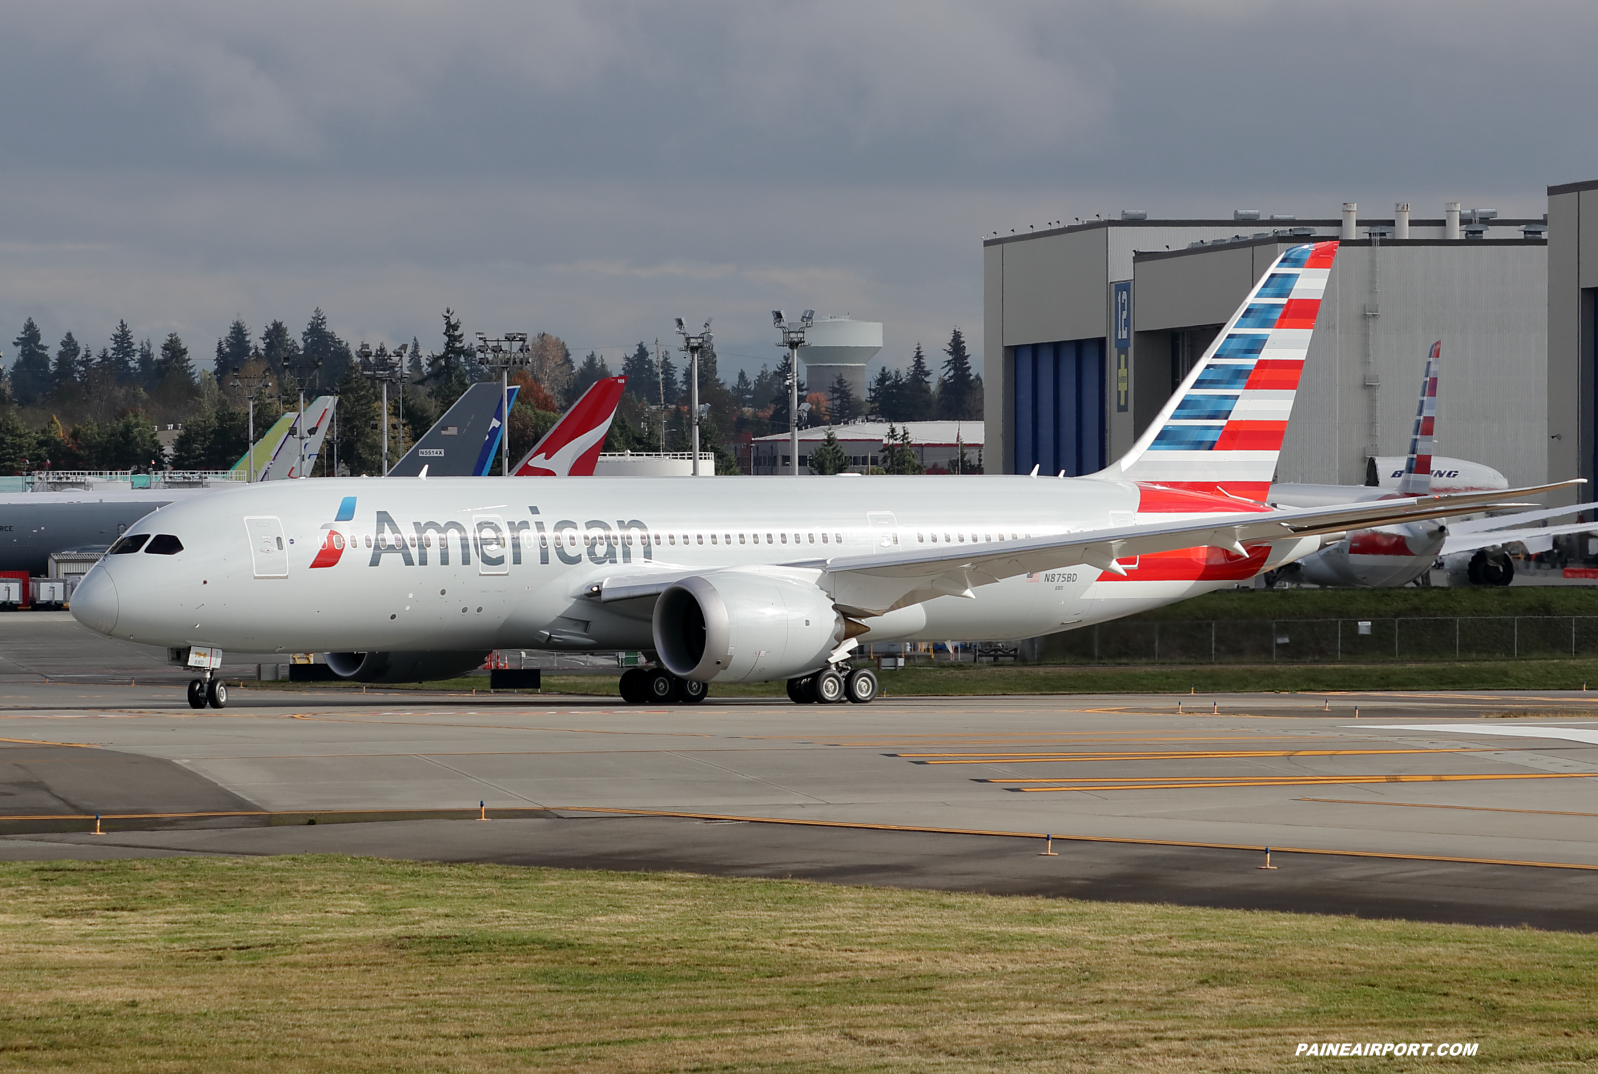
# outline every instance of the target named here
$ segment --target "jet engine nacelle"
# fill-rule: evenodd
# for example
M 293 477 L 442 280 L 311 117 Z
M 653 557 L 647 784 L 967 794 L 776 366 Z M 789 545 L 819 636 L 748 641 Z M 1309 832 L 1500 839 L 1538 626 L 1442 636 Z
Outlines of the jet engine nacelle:
M 685 578 L 662 592 L 655 605 L 652 627 L 653 640 L 661 663 L 676 676 L 702 682 L 745 682 L 791 678 L 821 668 L 844 636 L 844 622 L 829 596 L 808 580 L 761 573 L 730 570 Z
M 326 654 L 327 665 L 340 680 L 366 683 L 400 683 L 423 682 L 452 678 L 481 666 L 489 654 L 488 651 L 396 651 L 392 652 L 331 652 Z
M 1465 584 L 1483 586 L 1507 586 L 1511 584 L 1515 571 L 1513 558 L 1501 548 L 1458 553 L 1444 557 L 1444 565 L 1451 585 Z

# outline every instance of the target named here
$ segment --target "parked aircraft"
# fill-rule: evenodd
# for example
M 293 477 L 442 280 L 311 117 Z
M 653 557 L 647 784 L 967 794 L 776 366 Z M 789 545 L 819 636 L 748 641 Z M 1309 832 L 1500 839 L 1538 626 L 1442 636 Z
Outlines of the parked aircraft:
M 1311 584 L 1326 586 L 1401 587 L 1427 574 L 1442 555 L 1450 571 L 1477 585 L 1507 585 L 1514 575 L 1513 561 L 1502 546 L 1519 542 L 1536 551 L 1548 549 L 1554 535 L 1592 530 L 1593 524 L 1528 528 L 1533 521 L 1594 509 L 1598 504 L 1587 504 L 1446 525 L 1441 519 L 1356 532 L 1288 567 L 1288 574 Z M 1456 491 L 1491 491 L 1507 488 L 1507 483 L 1497 471 L 1479 464 L 1437 459 L 1433 454 L 1441 340 L 1433 344 L 1424 372 L 1408 454 L 1394 470 L 1391 459 L 1370 460 L 1383 482 L 1370 488 L 1368 497 L 1351 496 L 1359 490 L 1336 486 L 1272 485 L 1273 502 L 1309 506 L 1330 502 L 1333 498 L 1378 499 L 1426 495 L 1446 484 Z
M 32 575 L 44 575 L 52 551 L 105 548 L 145 516 L 169 504 L 215 491 L 215 487 L 158 487 L 131 491 L 71 490 L 0 494 L 0 571 L 26 571 Z M 500 387 L 483 383 L 468 390 L 400 462 L 418 473 L 427 465 L 430 475 L 481 473 L 490 466 L 498 448 Z M 264 450 L 265 438 L 255 445 L 267 482 L 298 475 L 299 451 L 291 413 L 279 435 L 273 434 L 274 453 Z M 595 420 L 602 420 L 607 430 L 615 408 L 600 413 L 579 403 L 566 412 L 541 442 L 574 441 L 590 433 Z M 310 470 L 328 431 L 335 397 L 320 397 L 307 406 L 305 469 Z M 560 474 L 592 475 L 593 459 L 587 456 L 569 461 L 576 467 Z M 438 453 L 419 457 L 419 450 L 436 449 Z
M 567 412 L 566 417 L 548 432 L 523 458 L 511 472 L 518 476 L 592 476 L 599 456 L 625 387 L 626 376 L 616 376 L 595 381 Z
M 243 488 L 161 509 L 119 542 L 79 585 L 72 614 L 96 632 L 167 647 L 204 675 L 190 683 L 190 704 L 225 706 L 227 690 L 215 673 L 224 649 L 376 653 L 420 678 L 469 668 L 494 648 L 648 649 L 662 665 L 622 682 L 628 700 L 701 700 L 710 683 L 785 679 L 794 701 L 871 701 L 878 690 L 872 671 L 848 665 L 858 642 L 964 638 L 978 640 L 1042 634 L 1131 614 L 1244 580 L 1318 549 L 1325 534 L 1473 511 L 1543 489 L 1400 499 L 1313 509 L 1276 509 L 1264 503 L 1337 243 L 1331 241 L 1294 247 L 1279 256 L 1139 441 L 1117 463 L 1089 477 L 992 476 L 957 480 L 958 487 L 922 477 L 726 478 L 713 483 L 613 478 L 528 483 L 510 478 L 366 481 L 330 478 L 312 486 Z

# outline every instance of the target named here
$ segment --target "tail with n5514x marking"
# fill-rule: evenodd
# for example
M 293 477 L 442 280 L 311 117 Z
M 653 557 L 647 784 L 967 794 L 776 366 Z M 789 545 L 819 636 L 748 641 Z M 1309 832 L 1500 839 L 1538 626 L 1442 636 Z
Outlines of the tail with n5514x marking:
M 1095 476 L 1265 501 L 1274 475 L 1306 354 L 1338 243 L 1331 241 L 1296 246 L 1284 252 L 1263 276 L 1128 454 Z

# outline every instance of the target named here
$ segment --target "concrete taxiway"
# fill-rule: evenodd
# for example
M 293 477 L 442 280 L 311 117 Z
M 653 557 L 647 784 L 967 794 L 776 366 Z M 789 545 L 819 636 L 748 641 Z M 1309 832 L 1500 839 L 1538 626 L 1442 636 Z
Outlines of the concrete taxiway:
M 595 698 L 259 689 L 238 690 L 224 712 L 189 710 L 178 682 L 64 676 L 51 660 L 106 665 L 105 642 L 85 634 L 80 644 L 8 653 L 15 667 L 0 689 L 0 859 L 194 853 L 347 852 L 431 859 L 800 876 L 865 883 L 1598 928 L 1598 695 L 1567 693 L 897 698 L 888 672 L 885 697 L 870 706 L 801 706 L 763 699 L 648 708 Z M 1267 845 L 1278 868 L 1261 871 Z M 1057 855 L 1040 855 L 1049 833 Z
M 758 700 L 651 708 L 594 699 L 241 690 L 225 713 L 193 712 L 175 688 L 10 683 L 0 704 L 0 831 L 0 858 L 182 852 L 266 853 L 315 849 L 431 858 L 811 876 L 869 882 L 1580 926 L 1598 926 L 1598 750 L 1581 695 L 1368 695 L 1328 699 L 1286 695 L 1185 698 L 1150 697 L 886 698 L 870 706 L 799 706 Z M 1042 835 L 1056 835 L 1057 858 L 1040 857 Z M 109 836 L 82 835 L 97 812 Z M 1278 871 L 1256 870 L 1271 845 Z M 1482 712 L 1562 715 L 1482 719 Z M 495 822 L 472 823 L 481 801 Z

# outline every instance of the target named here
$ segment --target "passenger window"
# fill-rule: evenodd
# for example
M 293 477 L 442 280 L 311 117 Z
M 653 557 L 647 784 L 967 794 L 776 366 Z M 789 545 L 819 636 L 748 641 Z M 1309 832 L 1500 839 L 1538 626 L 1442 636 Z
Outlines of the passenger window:
M 710 536 L 710 541 L 712 545 L 717 544 L 717 536 L 713 532 Z
M 168 534 L 158 534 L 152 539 L 144 550 L 147 554 L 172 555 L 182 551 L 183 545 L 177 536 Z
M 958 539 L 960 543 L 965 543 L 965 535 L 962 533 L 958 535 Z
M 774 543 L 774 535 L 771 533 L 767 533 L 766 538 L 766 543 L 769 545 Z
M 917 534 L 918 539 L 918 543 L 925 543 L 925 536 L 922 532 Z
M 747 536 L 743 533 L 738 534 L 739 542 L 741 545 L 746 543 L 745 536 Z
M 809 543 L 815 543 L 816 539 L 814 533 L 809 533 L 808 536 Z
M 676 545 L 676 539 L 675 535 L 669 535 L 668 538 L 670 545 Z
M 789 542 L 788 541 L 787 534 L 783 533 L 781 536 L 781 543 L 785 544 Z
M 364 537 L 365 548 L 371 548 L 373 544 L 372 536 L 369 534 Z
M 828 543 L 828 536 L 825 532 L 821 536 L 821 540 L 823 544 Z
M 697 534 L 697 543 L 702 545 L 704 542 L 704 534 Z
M 112 555 L 130 554 L 138 552 L 151 535 L 148 534 L 130 534 L 120 538 L 112 545 L 107 554 Z
M 835 534 L 834 536 L 835 540 L 834 543 L 842 543 L 843 539 L 841 534 Z

